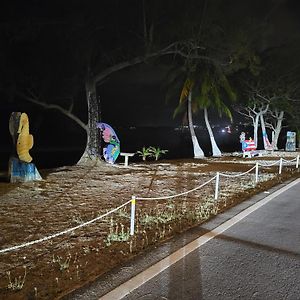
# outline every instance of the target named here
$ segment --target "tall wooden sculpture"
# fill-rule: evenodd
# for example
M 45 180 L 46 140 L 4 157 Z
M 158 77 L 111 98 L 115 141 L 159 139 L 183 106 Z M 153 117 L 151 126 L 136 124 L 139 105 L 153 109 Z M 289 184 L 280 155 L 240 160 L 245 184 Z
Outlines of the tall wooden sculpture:
M 27 114 L 18 112 L 13 112 L 10 117 L 9 126 L 10 133 L 12 137 L 13 143 L 13 152 L 9 164 L 9 172 L 10 182 L 25 182 L 42 179 L 38 171 L 35 166 L 32 162 L 32 158 L 28 151 L 33 147 L 33 136 L 29 132 L 29 120 Z
M 32 161 L 32 157 L 30 156 L 29 151 L 33 146 L 33 137 L 29 132 L 29 121 L 28 117 L 26 113 L 22 113 L 20 117 L 18 132 L 17 147 L 17 152 L 18 156 L 21 161 L 29 163 Z

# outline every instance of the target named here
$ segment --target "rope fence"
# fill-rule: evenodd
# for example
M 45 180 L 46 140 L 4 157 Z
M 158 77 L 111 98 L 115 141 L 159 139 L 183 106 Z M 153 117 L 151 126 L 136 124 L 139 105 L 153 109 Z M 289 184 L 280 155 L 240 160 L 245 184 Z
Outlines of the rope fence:
M 187 191 L 177 194 L 168 196 L 154 197 L 148 197 L 150 198 L 144 197 L 137 197 L 134 199 L 139 200 L 167 200 L 171 199 L 185 195 L 186 195 L 199 189 L 203 187 L 212 181 L 217 177 L 215 176 L 206 182 L 197 187 Z
M 249 173 L 255 169 L 255 183 L 257 184 L 259 180 L 259 166 L 264 167 L 268 167 L 273 166 L 279 164 L 279 174 L 281 174 L 284 161 L 285 162 L 290 163 L 296 160 L 296 169 L 300 168 L 299 167 L 299 154 L 297 157 L 291 160 L 286 160 L 281 158 L 273 163 L 269 164 L 264 164 L 257 162 L 254 167 L 251 168 L 245 172 L 237 174 L 231 175 L 218 172 L 215 176 L 206 182 L 199 186 L 191 190 L 185 191 L 185 192 L 174 195 L 148 198 L 144 197 L 140 197 L 132 196 L 131 205 L 131 220 L 130 235 L 134 235 L 135 217 L 136 200 L 166 200 L 188 194 L 203 187 L 215 179 L 216 180 L 215 185 L 215 189 L 214 200 L 218 200 L 219 195 L 220 179 L 221 176 L 226 177 L 230 177 L 234 178 L 236 177 L 240 177 Z
M 280 158 L 279 160 L 274 162 L 275 163 L 266 164 L 262 164 L 260 163 L 261 166 L 268 167 L 273 166 L 279 164 L 279 174 L 283 173 L 282 172 L 283 162 L 288 163 L 288 166 L 290 166 L 290 163 L 296 162 L 296 165 L 295 166 L 297 170 L 299 167 L 299 157 L 300 157 L 298 154 L 297 157 L 293 159 L 289 160 L 283 159 L 285 158 Z
M 131 202 L 131 200 L 130 200 L 125 203 L 114 209 L 106 213 L 91 220 L 71 228 L 65 230 L 37 240 L 35 240 L 8 248 L 2 249 L 0 250 L 0 254 L 3 253 L 22 248 L 49 240 L 54 238 L 71 232 L 95 222 L 105 217 L 122 208 Z
M 204 183 L 190 190 L 180 193 L 173 195 L 157 197 L 140 197 L 132 196 L 131 200 L 130 200 L 106 213 L 91 220 L 76 226 L 59 232 L 39 239 L 13 246 L 8 248 L 0 249 L 0 254 L 5 253 L 16 250 L 36 244 L 41 243 L 46 241 L 71 232 L 84 227 L 97 221 L 113 213 L 131 203 L 130 224 L 130 236 L 134 235 L 135 223 L 135 218 L 136 204 L 137 200 L 141 201 L 162 200 L 167 200 L 179 197 L 193 192 L 202 188 L 208 184 L 215 180 L 215 188 L 214 199 L 218 200 L 219 195 L 220 183 L 220 177 L 233 177 L 231 178 L 240 177 L 246 175 L 253 171 L 255 168 L 255 183 L 258 183 L 259 179 L 259 166 L 263 167 L 267 167 L 272 166 L 279 164 L 279 169 L 278 173 L 281 174 L 283 165 L 285 163 L 291 163 L 295 161 L 295 165 L 297 170 L 299 167 L 299 154 L 297 157 L 291 160 L 288 160 L 281 158 L 277 161 L 273 163 L 268 164 L 264 164 L 257 162 L 254 167 L 251 168 L 245 172 L 237 174 L 232 175 L 219 172 L 213 177 Z
M 269 164 L 265 163 L 259 163 L 260 166 L 267 167 L 273 166 L 278 164 L 279 162 L 280 164 L 280 160 L 279 160 L 277 161 L 276 161 L 272 163 Z
M 230 174 L 220 173 L 219 172 L 220 176 L 226 177 L 230 177 L 234 178 L 235 177 L 239 177 L 245 175 L 249 173 L 257 167 L 255 166 L 253 167 L 247 171 L 246 172 L 233 175 Z

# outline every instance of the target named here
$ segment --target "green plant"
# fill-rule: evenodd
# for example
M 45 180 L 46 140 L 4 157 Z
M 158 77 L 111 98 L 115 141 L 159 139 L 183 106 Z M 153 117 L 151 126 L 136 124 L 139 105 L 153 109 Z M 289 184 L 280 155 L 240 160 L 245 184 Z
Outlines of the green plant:
M 121 230 L 119 233 L 119 228 L 118 224 L 116 224 L 116 228 L 114 232 L 113 227 L 113 219 L 111 219 L 111 221 L 110 232 L 105 240 L 106 245 L 109 246 L 111 245 L 111 242 L 115 242 L 116 241 L 121 242 L 128 241 L 130 237 L 130 233 L 128 228 L 127 227 L 127 232 L 125 232 L 123 223 L 119 225 L 121 225 Z
M 117 216 L 121 218 L 130 219 L 130 214 L 126 211 L 124 210 L 126 209 L 119 209 L 117 212 Z
M 164 150 L 159 147 L 156 148 L 152 146 L 150 148 L 149 146 L 149 151 L 151 156 L 155 158 L 156 162 L 164 153 L 165 155 L 168 151 L 169 150 Z
M 58 263 L 60 271 L 63 271 L 69 268 L 71 257 L 70 253 L 64 261 L 61 256 L 57 256 L 56 259 L 53 254 L 53 263 Z
M 14 291 L 17 291 L 22 289 L 24 285 L 26 276 L 26 266 L 24 266 L 24 275 L 22 279 L 22 276 L 16 277 L 14 281 L 11 281 L 10 272 L 9 270 L 7 273 L 7 274 L 9 282 L 7 288 Z
M 153 156 L 152 155 L 152 154 L 150 150 L 151 147 L 146 148 L 145 145 L 142 149 L 142 150 L 137 151 L 136 153 L 140 156 L 142 157 L 143 161 L 146 161 L 147 157 Z
M 162 212 L 153 216 L 149 215 L 146 212 L 145 215 L 141 216 L 139 220 L 140 224 L 144 226 L 149 227 L 153 226 L 155 224 L 166 224 L 172 221 L 176 220 L 180 218 L 180 215 L 174 212 L 170 211 L 166 211 Z

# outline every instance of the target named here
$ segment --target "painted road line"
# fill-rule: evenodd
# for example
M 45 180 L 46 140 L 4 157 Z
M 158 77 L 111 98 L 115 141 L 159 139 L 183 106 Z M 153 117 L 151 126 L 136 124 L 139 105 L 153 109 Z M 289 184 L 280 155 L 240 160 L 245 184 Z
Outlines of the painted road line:
M 121 299 L 160 273 L 186 256 L 190 253 L 206 243 L 215 237 L 221 234 L 228 229 L 246 217 L 250 214 L 281 194 L 297 184 L 300 183 L 300 178 L 299 178 L 268 196 L 244 210 L 211 231 L 201 236 L 173 253 L 135 276 L 103 296 L 98 300 L 110 300 Z

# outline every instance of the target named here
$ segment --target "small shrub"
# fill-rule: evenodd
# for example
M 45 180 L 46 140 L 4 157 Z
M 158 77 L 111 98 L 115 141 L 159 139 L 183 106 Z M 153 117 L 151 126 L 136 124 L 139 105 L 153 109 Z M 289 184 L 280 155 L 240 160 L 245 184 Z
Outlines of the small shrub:
M 24 266 L 24 275 L 22 279 L 22 276 L 16 277 L 15 280 L 12 281 L 10 275 L 10 271 L 7 272 L 7 274 L 9 282 L 7 288 L 14 291 L 18 291 L 22 289 L 24 285 L 26 276 L 26 266 Z
M 150 147 L 146 148 L 145 146 L 142 148 L 143 149 L 136 152 L 138 155 L 142 157 L 143 161 L 146 161 L 147 157 L 150 157 L 152 155 L 150 149 Z
M 149 146 L 149 152 L 150 152 L 152 157 L 154 157 L 156 161 L 164 154 L 165 154 L 169 151 L 168 150 L 164 150 L 159 147 L 156 148 L 151 146 L 150 148 Z
M 59 269 L 61 272 L 69 268 L 71 258 L 71 254 L 70 256 L 69 254 L 65 260 L 60 256 L 57 256 L 57 258 L 54 257 L 54 254 L 53 257 L 53 263 L 57 263 L 59 265 Z
M 168 151 L 169 150 L 164 150 L 159 147 L 155 147 L 151 146 L 147 148 L 144 146 L 142 149 L 136 152 L 138 155 L 142 157 L 143 161 L 146 161 L 147 157 L 152 157 L 157 161 L 162 155 L 167 153 Z
M 106 246 L 110 246 L 112 243 L 113 242 L 124 242 L 129 240 L 130 238 L 130 233 L 128 229 L 127 232 L 125 232 L 123 223 L 119 225 L 121 225 L 121 231 L 119 231 L 119 227 L 117 223 L 116 225 L 116 229 L 114 231 L 111 226 L 110 231 L 110 232 L 105 240 Z M 112 225 L 113 227 L 113 224 Z

